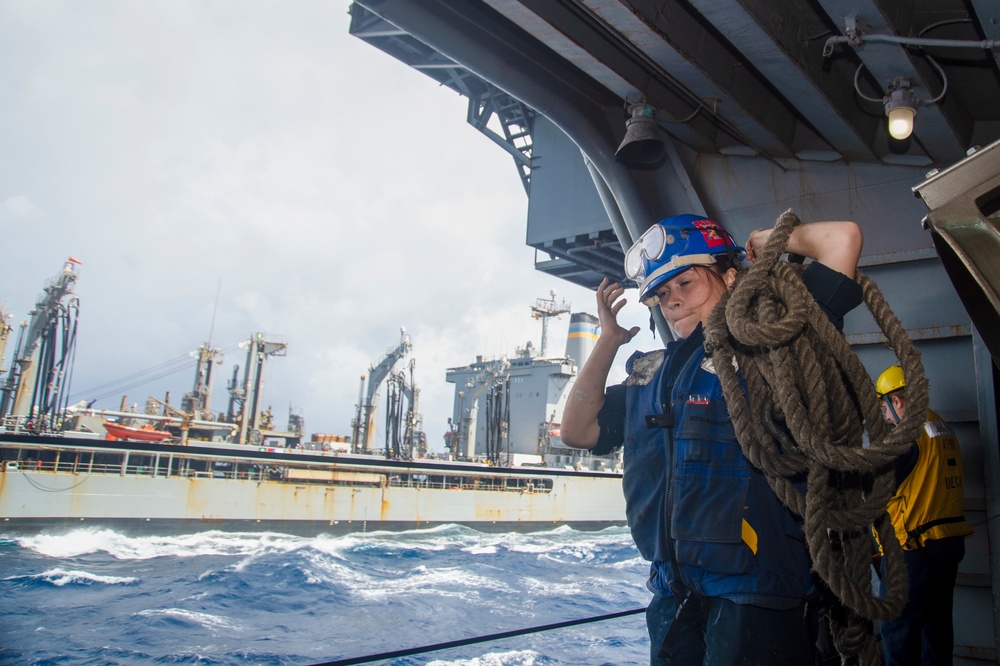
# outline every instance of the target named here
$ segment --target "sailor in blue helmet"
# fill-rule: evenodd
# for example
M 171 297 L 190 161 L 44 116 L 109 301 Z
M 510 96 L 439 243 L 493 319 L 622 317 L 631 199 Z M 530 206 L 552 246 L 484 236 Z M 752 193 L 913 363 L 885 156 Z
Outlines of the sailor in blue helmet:
M 715 306 L 736 281 L 742 258 L 755 259 L 772 230 L 754 230 L 744 251 L 718 223 L 699 215 L 679 215 L 662 220 L 648 229 L 625 254 L 625 274 L 639 284 L 639 302 L 659 308 L 677 339 L 658 351 L 633 354 L 626 363 L 627 380 L 606 388 L 609 373 L 619 348 L 631 341 L 641 328 L 624 329 L 616 320 L 625 303 L 623 286 L 604 279 L 596 291 L 601 334 L 577 379 L 562 419 L 561 433 L 564 443 L 603 455 L 623 446 L 626 517 L 639 552 L 652 563 L 647 586 L 654 595 L 646 611 L 651 664 L 813 664 L 813 641 L 806 618 L 806 601 L 815 590 L 800 520 L 778 500 L 764 477 L 743 455 L 729 418 L 721 386 L 710 359 L 704 355 L 702 328 Z M 802 275 L 807 288 L 835 324 L 842 328 L 843 316 L 863 299 L 854 277 L 864 239 L 854 222 L 818 222 L 794 228 L 785 250 L 812 259 Z

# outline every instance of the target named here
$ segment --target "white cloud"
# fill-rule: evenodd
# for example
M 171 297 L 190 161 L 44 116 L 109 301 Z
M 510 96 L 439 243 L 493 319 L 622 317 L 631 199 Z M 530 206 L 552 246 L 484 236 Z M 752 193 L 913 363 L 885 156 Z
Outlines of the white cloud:
M 27 196 L 20 195 L 4 198 L 3 205 L 4 209 L 12 216 L 16 218 L 35 218 L 44 216 L 44 210 L 31 201 Z
M 530 317 L 530 305 L 556 288 L 579 311 L 593 311 L 593 294 L 533 270 L 533 251 L 524 245 L 527 200 L 512 159 L 466 123 L 466 99 L 348 34 L 348 2 L 244 0 L 74 3 L 16 0 L 0 4 L 0 76 L 5 92 L 0 111 L 0 181 L 11 192 L 32 192 L 3 200 L 8 215 L 45 214 L 45 238 L 31 225 L 5 225 L 4 243 L 29 250 L 7 254 L 0 266 L 0 295 L 16 318 L 26 316 L 43 281 L 57 273 L 70 254 L 84 261 L 77 287 L 81 310 L 74 391 L 84 391 L 188 353 L 205 341 L 230 350 L 216 375 L 214 408 L 226 407 L 225 381 L 245 360 L 234 345 L 258 331 L 285 337 L 288 356 L 270 361 L 265 396 L 282 426 L 289 403 L 304 413 L 308 431 L 349 434 L 360 378 L 398 339 L 400 325 L 410 330 L 426 430 L 436 448 L 450 413 L 453 387 L 445 382 L 445 368 L 510 353 L 530 339 L 539 346 L 542 326 Z M 129 403 L 171 390 L 174 402 L 192 385 L 193 370 L 130 391 Z M 549 323 L 550 353 L 562 350 L 568 317 Z M 117 408 L 120 395 L 98 404 Z

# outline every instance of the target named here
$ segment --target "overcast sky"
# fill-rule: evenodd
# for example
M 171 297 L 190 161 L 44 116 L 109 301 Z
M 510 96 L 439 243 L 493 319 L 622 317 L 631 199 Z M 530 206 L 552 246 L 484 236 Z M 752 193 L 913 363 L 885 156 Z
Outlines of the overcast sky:
M 264 404 L 273 406 L 278 426 L 285 427 L 289 405 L 304 414 L 307 432 L 349 434 L 362 375 L 399 341 L 402 325 L 411 334 L 421 411 L 432 448 L 440 450 L 454 391 L 444 371 L 483 356 L 512 355 L 529 340 L 539 346 L 542 326 L 530 317 L 530 305 L 554 289 L 578 311 L 594 312 L 593 293 L 533 270 L 534 250 L 524 245 L 527 199 L 511 158 L 465 122 L 466 99 L 350 35 L 347 0 L 98 2 L 0 0 L 0 300 L 17 323 L 26 318 L 45 281 L 58 273 L 69 255 L 83 261 L 76 291 L 81 303 L 73 398 L 89 399 L 128 384 L 117 380 L 182 357 L 206 341 L 229 351 L 215 381 L 214 410 L 226 406 L 225 382 L 246 357 L 233 346 L 260 331 L 288 342 L 287 356 L 269 362 Z M 189 370 L 125 391 L 131 404 L 170 390 L 175 405 L 192 384 L 194 370 Z M 549 353 L 563 353 L 568 316 L 549 322 Z M 121 390 L 96 405 L 117 409 Z M 13 336 L 2 368 L 7 369 L 13 350 Z

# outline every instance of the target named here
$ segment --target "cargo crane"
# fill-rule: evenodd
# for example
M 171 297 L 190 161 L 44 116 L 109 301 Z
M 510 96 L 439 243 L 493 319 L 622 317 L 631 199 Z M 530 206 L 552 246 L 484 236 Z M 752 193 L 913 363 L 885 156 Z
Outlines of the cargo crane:
M 367 392 L 365 392 L 365 376 L 361 375 L 361 389 L 356 417 L 353 425 L 352 444 L 352 453 L 371 453 L 375 430 L 374 421 L 377 408 L 377 397 L 379 386 L 392 371 L 395 364 L 413 347 L 405 328 L 400 328 L 401 336 L 399 344 L 394 348 L 390 349 L 380 362 L 370 368 L 367 379 Z M 363 404 L 360 399 L 361 394 L 366 395 Z
M 63 389 L 69 381 L 76 337 L 76 324 L 79 307 L 78 299 L 72 293 L 77 277 L 76 267 L 82 262 L 70 256 L 60 274 L 49 280 L 31 312 L 31 321 L 22 323 L 13 358 L 4 383 L 0 388 L 0 417 L 24 417 L 36 431 L 47 430 L 54 426 L 53 419 L 65 409 Z
M 471 460 L 476 458 L 476 437 L 478 414 L 478 402 L 483 393 L 494 385 L 509 366 L 507 359 L 500 359 L 485 367 L 479 375 L 469 380 L 466 386 L 467 391 L 458 393 L 461 399 L 458 432 L 452 443 L 452 452 L 456 457 Z

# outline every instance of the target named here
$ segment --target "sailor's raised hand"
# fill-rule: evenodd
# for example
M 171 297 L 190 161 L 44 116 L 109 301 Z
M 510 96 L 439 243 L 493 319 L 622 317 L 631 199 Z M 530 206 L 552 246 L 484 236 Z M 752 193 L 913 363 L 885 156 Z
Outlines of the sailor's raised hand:
M 763 248 L 774 229 L 768 229 L 758 228 L 753 231 L 748 238 L 745 246 L 747 259 L 751 262 L 756 262 L 760 252 Z
M 601 328 L 601 337 L 609 337 L 619 346 L 628 343 L 641 329 L 637 326 L 627 329 L 623 328 L 617 321 L 617 315 L 628 301 L 623 297 L 625 290 L 619 282 L 611 283 L 608 278 L 604 278 L 596 290 L 598 316 Z

